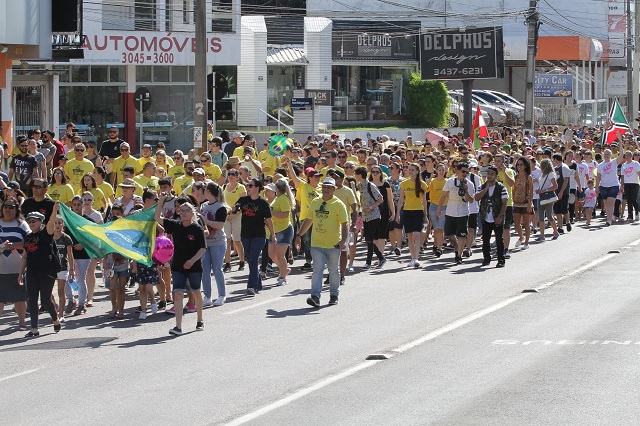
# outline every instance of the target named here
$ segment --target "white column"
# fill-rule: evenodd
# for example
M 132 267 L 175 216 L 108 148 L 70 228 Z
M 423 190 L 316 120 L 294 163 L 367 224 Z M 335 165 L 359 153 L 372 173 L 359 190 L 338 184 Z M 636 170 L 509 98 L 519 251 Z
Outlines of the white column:
M 318 17 L 306 17 L 304 33 L 305 53 L 309 63 L 306 68 L 306 89 L 326 90 L 332 88 L 332 50 L 331 46 L 332 38 L 332 22 L 330 19 Z M 318 106 L 315 112 L 315 129 L 317 130 L 318 123 L 331 124 L 332 119 L 331 114 L 332 107 L 328 106 Z
M 60 124 L 60 113 L 59 100 L 60 96 L 59 83 L 59 75 L 52 75 L 51 82 L 51 90 L 50 90 L 52 98 L 50 102 L 51 106 L 51 120 L 53 125 L 51 128 L 56 134 L 58 137 L 60 132 L 59 128 Z
M 242 23 L 241 36 L 241 45 L 242 53 L 241 62 L 237 72 L 238 81 L 236 115 L 237 126 L 265 126 L 267 121 L 266 115 L 262 114 L 259 110 L 267 111 L 267 68 L 266 64 L 267 50 L 267 33 L 265 21 L 263 16 L 244 16 L 240 18 Z

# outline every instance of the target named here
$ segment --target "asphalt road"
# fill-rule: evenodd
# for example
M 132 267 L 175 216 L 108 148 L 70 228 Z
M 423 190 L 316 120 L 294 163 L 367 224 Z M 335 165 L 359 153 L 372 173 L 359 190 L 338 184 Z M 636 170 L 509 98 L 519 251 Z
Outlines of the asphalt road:
M 115 321 L 105 317 L 110 302 L 103 288 L 96 304 L 83 318 L 71 318 L 57 336 L 44 315 L 40 339 L 25 341 L 16 329 L 14 315 L 0 318 L 0 386 L 3 403 L 2 418 L 4 424 L 106 423 L 163 422 L 201 424 L 436 424 L 638 424 L 640 419 L 636 365 L 640 352 L 637 314 L 640 291 L 637 287 L 636 267 L 640 230 L 637 224 L 586 228 L 579 226 L 556 241 L 533 243 L 528 251 L 514 253 L 504 269 L 480 268 L 480 253 L 455 267 L 451 251 L 439 259 L 428 258 L 420 270 L 406 269 L 407 256 L 390 261 L 383 270 L 362 271 L 347 277 L 338 306 L 313 309 L 306 305 L 310 274 L 296 274 L 285 287 L 269 288 L 253 298 L 245 297 L 246 275 L 238 271 L 229 275 L 229 303 L 205 311 L 205 332 L 195 332 L 195 314 L 186 314 L 182 337 L 168 336 L 174 320 L 162 313 L 140 322 L 133 311 L 138 304 L 131 295 L 127 319 Z M 381 354 L 386 360 L 365 360 L 372 354 Z M 537 287 L 538 293 L 521 293 Z

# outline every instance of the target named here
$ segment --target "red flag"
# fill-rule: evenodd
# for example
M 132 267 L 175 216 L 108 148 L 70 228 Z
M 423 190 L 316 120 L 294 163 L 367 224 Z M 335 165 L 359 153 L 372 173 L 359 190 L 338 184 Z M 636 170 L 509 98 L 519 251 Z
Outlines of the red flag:
M 488 131 L 485 124 L 479 104 L 478 104 L 474 119 L 472 128 L 472 132 L 474 144 L 474 149 L 478 150 L 481 148 L 482 142 L 480 139 L 482 137 L 488 137 Z

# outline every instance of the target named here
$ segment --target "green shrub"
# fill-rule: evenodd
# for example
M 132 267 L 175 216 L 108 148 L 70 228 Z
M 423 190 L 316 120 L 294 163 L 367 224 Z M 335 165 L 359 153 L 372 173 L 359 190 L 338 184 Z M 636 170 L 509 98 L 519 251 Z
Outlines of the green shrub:
M 449 104 L 450 100 L 445 83 L 441 81 L 425 80 L 421 80 L 421 75 L 417 73 L 413 73 L 406 90 L 406 111 L 411 124 L 422 127 L 442 127 L 446 125 L 446 121 L 449 116 Z

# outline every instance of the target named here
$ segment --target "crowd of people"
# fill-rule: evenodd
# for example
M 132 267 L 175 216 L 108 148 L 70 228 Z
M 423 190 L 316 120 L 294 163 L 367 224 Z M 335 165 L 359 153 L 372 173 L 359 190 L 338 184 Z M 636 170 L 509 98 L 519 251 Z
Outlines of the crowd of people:
M 497 267 L 504 267 L 513 250 L 527 250 L 534 234 L 537 241 L 555 240 L 580 220 L 590 227 L 600 211 L 602 226 L 639 220 L 640 139 L 630 131 L 608 146 L 599 141 L 602 128 L 541 127 L 532 132 L 508 128 L 496 129 L 475 148 L 471 140 L 444 132 L 444 137 L 434 142 L 414 140 L 411 135 L 398 142 L 385 136 L 377 139 L 342 139 L 336 134 L 319 140 L 310 136 L 305 142 L 291 139 L 280 156 L 271 155 L 267 136 L 259 149 L 253 135 L 224 131 L 218 136 L 210 135 L 206 151 L 169 152 L 163 143 L 142 146 L 139 157 L 132 155 L 130 145 L 119 137 L 119 129 L 113 126 L 98 151 L 96 144 L 77 135 L 71 122 L 59 141 L 51 131 L 35 130 L 17 137 L 14 151 L 2 154 L 10 162 L 0 176 L 0 316 L 6 303 L 14 305 L 19 327 L 30 338 L 39 335 L 39 313 L 49 312 L 55 333 L 60 331 L 66 317 L 84 315 L 93 304 L 98 266 L 111 301 L 110 319 L 125 318 L 126 288 L 137 285 L 139 304 L 136 315 L 141 320 L 162 311 L 175 317 L 172 335 L 182 335 L 183 313 L 197 313 L 196 330 L 204 330 L 203 308 L 223 305 L 227 300 L 225 273 L 247 269 L 246 296 L 253 297 L 261 292 L 265 281 L 272 278 L 275 286 L 287 286 L 296 258 L 301 257 L 300 271 L 312 271 L 308 305 L 319 307 L 323 284 L 329 284 L 329 305 L 338 304 L 340 288 L 349 274 L 384 267 L 388 259 L 408 255 L 407 268 L 419 268 L 451 251 L 452 264 L 460 264 L 478 252 L 487 267 L 495 257 Z M 171 261 L 147 266 L 116 253 L 93 259 L 58 215 L 61 202 L 75 213 L 94 223 L 108 223 L 147 208 L 154 208 L 158 234 L 170 237 L 175 248 Z M 363 263 L 355 265 L 357 250 L 366 253 Z M 481 250 L 475 247 L 481 237 Z

